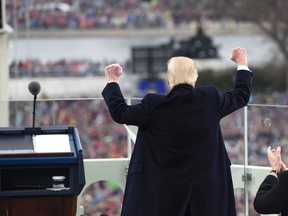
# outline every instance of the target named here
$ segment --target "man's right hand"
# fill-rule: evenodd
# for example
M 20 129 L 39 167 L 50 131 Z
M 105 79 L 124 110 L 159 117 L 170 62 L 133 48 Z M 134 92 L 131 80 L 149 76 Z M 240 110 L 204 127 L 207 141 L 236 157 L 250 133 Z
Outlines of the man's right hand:
M 230 56 L 231 60 L 233 61 L 238 65 L 244 65 L 248 66 L 247 55 L 246 49 L 244 48 L 238 48 L 240 47 L 232 49 Z

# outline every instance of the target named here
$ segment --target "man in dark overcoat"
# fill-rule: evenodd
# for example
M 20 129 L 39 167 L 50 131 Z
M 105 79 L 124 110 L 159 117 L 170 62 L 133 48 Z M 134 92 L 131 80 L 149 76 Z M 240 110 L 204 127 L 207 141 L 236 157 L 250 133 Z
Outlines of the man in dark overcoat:
M 195 62 L 191 59 L 186 57 L 172 57 L 168 63 L 167 80 L 171 88 L 170 92 L 166 95 L 148 93 L 137 105 L 127 105 L 117 82 L 119 77 L 122 73 L 122 67 L 117 63 L 105 66 L 105 72 L 107 84 L 102 93 L 112 118 L 118 123 L 139 126 L 135 145 L 130 162 L 124 196 L 121 216 L 236 216 L 233 185 L 230 168 L 231 164 L 224 144 L 219 123 L 222 118 L 235 111 L 246 106 L 249 101 L 253 76 L 247 65 L 247 54 L 245 48 L 233 48 L 229 57 L 236 63 L 238 68 L 235 77 L 235 84 L 233 90 L 222 93 L 213 86 L 207 86 L 195 87 L 198 74 Z

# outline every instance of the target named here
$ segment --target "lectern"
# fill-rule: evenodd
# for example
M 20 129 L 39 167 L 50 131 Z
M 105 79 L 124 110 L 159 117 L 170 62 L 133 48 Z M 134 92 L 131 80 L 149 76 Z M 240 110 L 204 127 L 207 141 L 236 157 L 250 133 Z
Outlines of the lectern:
M 9 216 L 75 216 L 77 207 L 77 197 L 81 192 L 85 184 L 85 177 L 83 161 L 83 153 L 77 128 L 73 126 L 63 126 L 59 127 L 51 126 L 31 128 L 19 127 L 0 128 L 0 216 Z

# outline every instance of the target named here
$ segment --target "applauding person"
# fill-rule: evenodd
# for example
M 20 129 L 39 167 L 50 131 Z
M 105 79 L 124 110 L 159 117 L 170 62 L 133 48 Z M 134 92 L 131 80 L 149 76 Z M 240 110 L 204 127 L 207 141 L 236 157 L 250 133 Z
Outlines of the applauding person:
M 257 212 L 261 214 L 277 214 L 281 213 L 281 215 L 286 216 L 288 211 L 288 171 L 285 164 L 283 162 L 281 156 L 281 148 L 279 145 L 276 149 L 272 149 L 268 146 L 267 153 L 268 160 L 272 169 L 260 186 L 254 200 L 254 207 Z

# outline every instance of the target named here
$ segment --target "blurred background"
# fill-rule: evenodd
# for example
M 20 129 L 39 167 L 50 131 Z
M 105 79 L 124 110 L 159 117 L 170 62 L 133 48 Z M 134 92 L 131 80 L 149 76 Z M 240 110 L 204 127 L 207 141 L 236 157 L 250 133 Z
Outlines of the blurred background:
M 288 153 L 287 129 L 286 125 L 288 96 L 288 0 L 282 0 L 150 0 L 64 0 L 60 1 L 32 0 L 1 0 L 1 30 L 8 32 L 7 45 L 7 92 L 2 98 L 9 100 L 9 126 L 31 126 L 31 95 L 27 89 L 29 81 L 36 80 L 42 85 L 37 110 L 37 125 L 77 125 L 80 135 L 86 158 L 116 158 L 127 157 L 127 137 L 124 126 L 113 123 L 102 100 L 101 91 L 105 85 L 104 68 L 107 64 L 118 62 L 124 67 L 124 73 L 120 80 L 126 98 L 134 98 L 129 102 L 136 103 L 146 92 L 168 93 L 165 77 L 167 59 L 173 56 L 180 55 L 194 58 L 199 70 L 199 78 L 196 85 L 214 84 L 224 91 L 233 88 L 234 75 L 236 68 L 229 58 L 230 51 L 235 47 L 246 47 L 248 55 L 249 68 L 254 72 L 253 91 L 249 108 L 249 165 L 267 166 L 266 149 L 268 145 L 281 145 L 283 154 Z M 83 197 L 83 204 L 87 216 L 97 215 L 102 212 L 109 212 L 109 215 L 119 215 L 123 195 L 115 183 L 102 181 L 91 185 Z M 243 111 L 232 114 L 222 122 L 227 150 L 233 164 L 244 164 L 243 123 Z M 243 192 L 235 191 L 240 216 L 243 211 Z M 250 215 L 257 215 L 251 206 Z M 6 80 L 0 79 L 6 86 Z
M 286 1 L 282 0 L 231 1 L 225 0 L 171 0 L 116 0 L 77 0 L 55 1 L 33 0 L 5 0 L 7 24 L 13 29 L 9 42 L 9 73 L 12 83 L 10 94 L 14 98 L 24 98 L 20 87 L 22 78 L 35 77 L 47 81 L 56 77 L 62 83 L 76 76 L 79 85 L 77 90 L 73 91 L 73 86 L 68 85 L 50 86 L 43 86 L 45 96 L 49 97 L 60 96 L 94 96 L 99 95 L 102 87 L 103 70 L 106 65 L 112 62 L 118 62 L 122 64 L 129 82 L 123 82 L 123 86 L 129 96 L 140 96 L 149 88 L 165 91 L 162 81 L 162 74 L 166 69 L 166 60 L 173 55 L 184 55 L 194 58 L 201 73 L 198 84 L 214 83 L 223 89 L 231 86 L 232 80 L 229 78 L 235 69 L 229 59 L 231 48 L 239 46 L 246 47 L 248 51 L 249 65 L 257 77 L 254 81 L 254 94 L 266 94 L 271 95 L 272 92 L 285 93 L 287 87 L 288 62 Z M 81 81 L 88 77 L 100 88 L 84 85 Z

